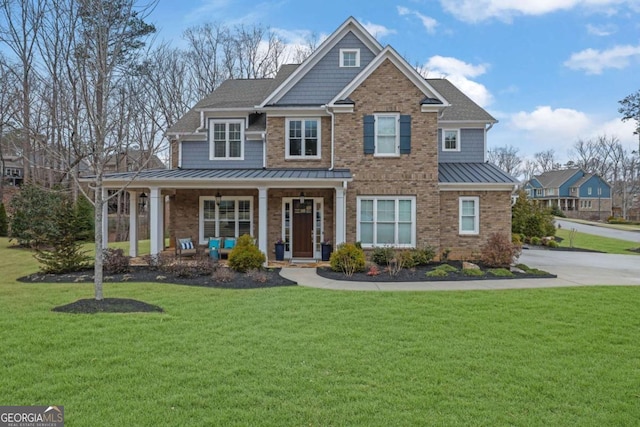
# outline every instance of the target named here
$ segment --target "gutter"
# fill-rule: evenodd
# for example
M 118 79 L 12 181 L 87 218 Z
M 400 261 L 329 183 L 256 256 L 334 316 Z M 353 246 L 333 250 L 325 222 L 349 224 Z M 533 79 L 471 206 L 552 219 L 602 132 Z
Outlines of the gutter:
M 330 171 L 334 170 L 334 163 L 335 153 L 334 155 L 335 149 L 334 150 L 335 143 L 335 139 L 334 135 L 335 127 L 335 115 L 329 108 L 326 104 L 323 107 L 327 113 L 331 116 L 331 165 L 329 169 Z

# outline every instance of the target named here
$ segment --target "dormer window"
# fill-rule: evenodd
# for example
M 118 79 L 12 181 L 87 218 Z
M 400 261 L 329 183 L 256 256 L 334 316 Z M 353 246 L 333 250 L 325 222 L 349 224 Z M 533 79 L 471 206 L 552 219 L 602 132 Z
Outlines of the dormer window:
M 360 49 L 340 49 L 340 67 L 360 67 Z
M 244 154 L 244 149 L 243 145 L 244 137 L 244 122 L 241 120 L 215 120 L 211 119 L 209 122 L 209 138 L 210 152 L 209 154 L 210 160 L 243 160 Z

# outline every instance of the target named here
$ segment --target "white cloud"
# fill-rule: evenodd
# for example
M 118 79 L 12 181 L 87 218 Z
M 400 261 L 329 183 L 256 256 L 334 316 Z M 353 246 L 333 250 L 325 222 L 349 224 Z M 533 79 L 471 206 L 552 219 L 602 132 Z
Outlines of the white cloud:
M 407 7 L 398 6 L 397 9 L 399 15 L 402 16 L 413 15 L 417 17 L 425 28 L 427 32 L 431 34 L 435 33 L 436 27 L 438 26 L 438 22 L 434 18 L 421 14 L 423 13 L 406 8 Z
M 613 34 L 617 31 L 616 27 L 612 25 L 605 25 L 599 26 L 588 24 L 587 27 L 587 31 L 589 34 L 601 37 L 609 36 Z
M 484 107 L 492 103 L 493 97 L 487 88 L 483 85 L 470 79 L 486 73 L 487 69 L 487 65 L 483 64 L 475 65 L 467 63 L 456 58 L 436 55 L 430 58 L 424 66 L 427 77 L 445 77 L 479 105 Z
M 571 56 L 564 64 L 566 67 L 577 70 L 583 70 L 588 74 L 601 74 L 605 68 L 609 68 L 622 69 L 626 67 L 630 64 L 631 59 L 635 58 L 640 59 L 640 45 L 637 46 L 627 45 L 617 46 L 610 49 L 601 51 L 596 49 L 586 49 L 580 52 L 574 53 Z
M 634 122 L 623 122 L 618 118 L 605 118 L 594 116 L 578 110 L 565 108 L 553 108 L 549 106 L 540 106 L 532 111 L 524 111 L 508 114 L 504 113 L 496 115 L 501 121 L 490 134 L 489 141 L 491 146 L 498 146 L 511 145 L 519 149 L 523 156 L 531 158 L 537 152 L 553 149 L 561 162 L 566 162 L 569 158 L 569 153 L 577 139 L 589 139 L 604 135 L 617 137 L 629 151 L 637 149 L 638 145 L 637 135 L 633 135 L 634 129 Z
M 637 7 L 637 0 L 522 0 L 440 0 L 442 7 L 457 18 L 467 22 L 478 22 L 493 18 L 509 22 L 514 16 L 529 15 L 541 15 L 563 10 L 568 10 L 580 7 L 594 9 L 603 10 L 607 13 L 612 13 L 611 8 L 625 4 L 632 8 Z
M 395 34 L 396 30 L 388 28 L 382 25 L 369 22 L 360 21 L 365 29 L 377 39 L 379 39 L 391 34 Z

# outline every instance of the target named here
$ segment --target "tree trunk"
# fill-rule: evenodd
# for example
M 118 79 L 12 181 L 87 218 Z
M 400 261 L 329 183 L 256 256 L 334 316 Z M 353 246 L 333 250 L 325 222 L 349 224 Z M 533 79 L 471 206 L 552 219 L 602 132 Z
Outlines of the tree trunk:
M 103 299 L 103 242 L 105 238 L 108 239 L 108 236 L 103 236 L 103 211 L 105 208 L 105 202 L 103 199 L 102 188 L 102 184 L 101 182 L 96 186 L 94 199 L 95 203 L 94 215 L 95 223 L 95 249 L 94 282 L 95 299 L 99 301 Z

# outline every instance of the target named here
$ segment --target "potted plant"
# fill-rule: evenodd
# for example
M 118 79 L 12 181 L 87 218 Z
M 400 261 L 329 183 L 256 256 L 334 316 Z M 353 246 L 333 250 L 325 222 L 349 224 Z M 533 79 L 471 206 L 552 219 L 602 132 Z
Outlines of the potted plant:
M 322 261 L 329 261 L 332 251 L 332 245 L 330 240 L 325 240 L 321 243 L 322 255 Z
M 284 259 L 285 246 L 285 242 L 280 238 L 276 241 L 275 246 L 275 255 L 276 261 L 283 261 Z

